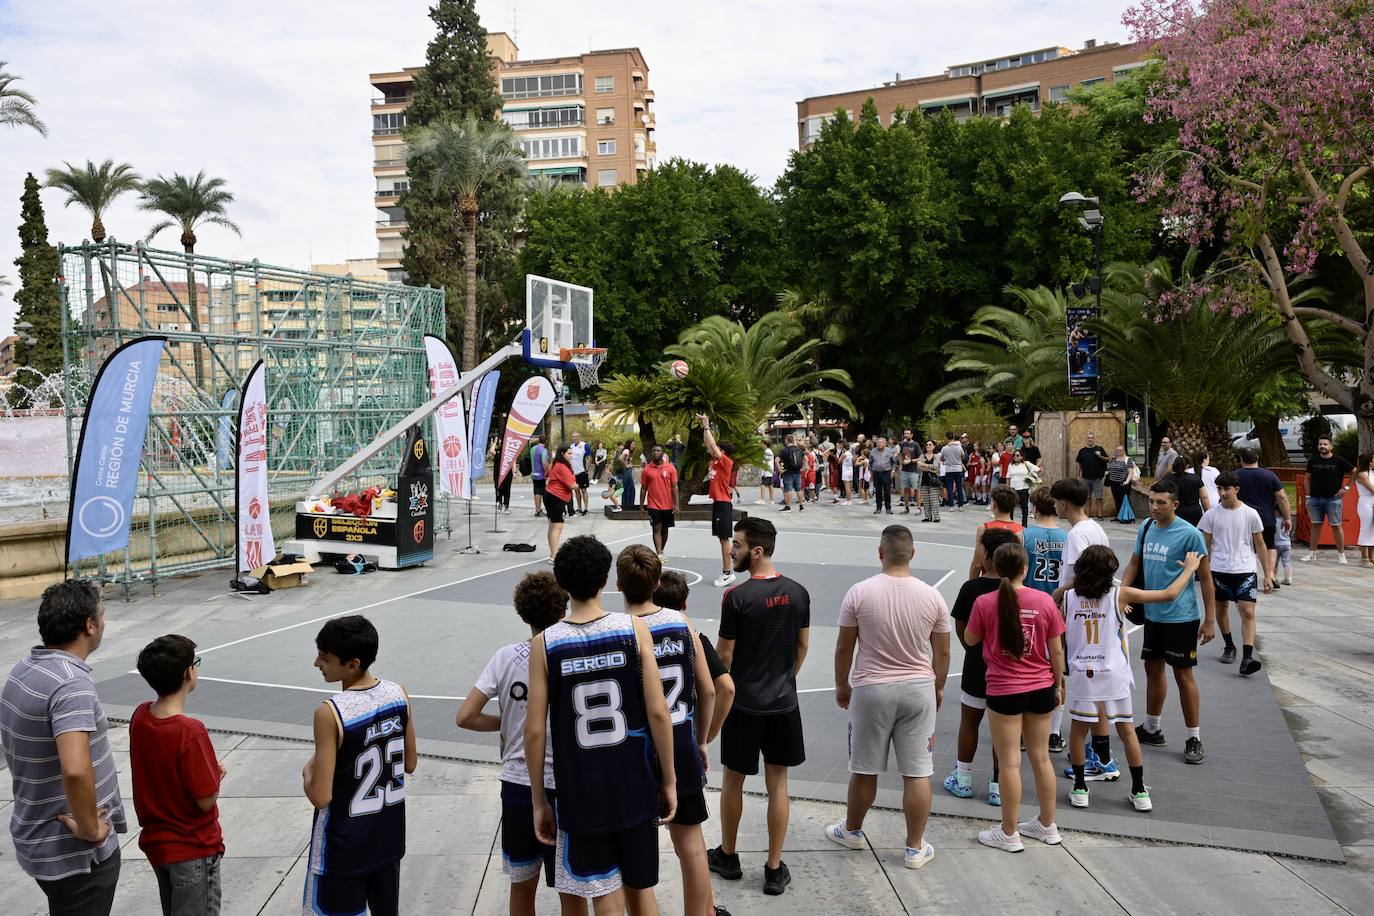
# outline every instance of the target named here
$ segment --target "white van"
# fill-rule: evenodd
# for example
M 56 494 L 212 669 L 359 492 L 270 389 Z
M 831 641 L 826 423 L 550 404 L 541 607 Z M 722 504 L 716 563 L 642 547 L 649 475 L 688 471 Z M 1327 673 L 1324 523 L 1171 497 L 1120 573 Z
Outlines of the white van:
M 1302 456 L 1301 435 L 1302 425 L 1311 415 L 1305 415 L 1281 420 L 1279 424 L 1280 435 L 1283 439 L 1285 449 L 1290 456 Z M 1252 426 L 1247 432 L 1233 437 L 1232 444 L 1234 448 L 1252 448 L 1258 450 L 1260 446 L 1258 430 Z M 1355 427 L 1357 418 L 1352 414 L 1330 414 L 1325 417 L 1331 424 L 1334 433 Z

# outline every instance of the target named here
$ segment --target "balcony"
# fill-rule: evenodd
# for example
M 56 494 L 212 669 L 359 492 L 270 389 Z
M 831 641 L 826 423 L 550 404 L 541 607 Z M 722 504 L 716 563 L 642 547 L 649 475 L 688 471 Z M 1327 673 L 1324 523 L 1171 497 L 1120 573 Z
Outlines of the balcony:
M 408 105 L 413 96 L 410 93 L 402 96 L 384 96 L 371 98 L 371 107 L 376 108 L 385 106 L 400 105 Z
M 407 225 L 406 219 L 383 219 L 375 222 L 376 228 L 387 228 L 404 229 Z
M 406 168 L 407 162 L 405 156 L 399 157 L 374 159 L 374 168 Z

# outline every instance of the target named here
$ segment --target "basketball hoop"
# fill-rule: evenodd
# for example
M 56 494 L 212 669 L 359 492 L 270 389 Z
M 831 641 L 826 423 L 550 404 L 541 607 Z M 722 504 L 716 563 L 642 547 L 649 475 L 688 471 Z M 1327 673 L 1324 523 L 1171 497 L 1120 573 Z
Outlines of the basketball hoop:
M 594 387 L 599 383 L 599 370 L 607 355 L 607 349 L 596 347 L 560 348 L 560 359 L 564 362 L 572 365 L 576 371 L 579 379 L 579 387 L 583 389 Z

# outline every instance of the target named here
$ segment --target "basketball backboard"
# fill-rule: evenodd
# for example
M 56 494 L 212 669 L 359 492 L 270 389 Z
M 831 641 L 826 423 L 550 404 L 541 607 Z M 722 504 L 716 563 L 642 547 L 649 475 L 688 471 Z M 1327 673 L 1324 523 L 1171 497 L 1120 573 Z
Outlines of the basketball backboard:
M 572 361 L 564 359 L 561 350 L 594 347 L 593 304 L 593 289 L 534 275 L 526 275 L 526 294 L 527 316 L 523 347 L 525 360 L 532 365 L 543 368 L 576 369 Z

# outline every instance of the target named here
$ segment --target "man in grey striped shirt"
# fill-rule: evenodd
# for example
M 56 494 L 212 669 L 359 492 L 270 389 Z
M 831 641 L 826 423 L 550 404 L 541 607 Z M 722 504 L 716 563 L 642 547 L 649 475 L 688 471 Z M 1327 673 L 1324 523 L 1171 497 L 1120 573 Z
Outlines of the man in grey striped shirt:
M 12 778 L 14 800 L 10 826 L 18 863 L 35 880 L 48 898 L 50 914 L 110 914 L 120 867 L 118 834 L 127 832 L 126 818 L 119 792 L 115 764 L 107 738 L 108 722 L 96 693 L 87 657 L 99 647 L 104 631 L 104 610 L 99 587 L 89 581 L 71 580 L 48 587 L 41 600 L 37 621 L 43 643 L 14 667 L 0 694 L 0 736 Z

